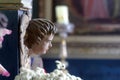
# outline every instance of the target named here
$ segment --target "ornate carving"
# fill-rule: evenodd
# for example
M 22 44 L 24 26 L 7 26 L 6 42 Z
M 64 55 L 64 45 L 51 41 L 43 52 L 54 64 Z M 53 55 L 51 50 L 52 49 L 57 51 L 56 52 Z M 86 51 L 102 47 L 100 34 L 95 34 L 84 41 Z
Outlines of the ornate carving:
M 24 37 L 26 30 L 27 27 L 29 23 L 29 21 L 31 18 L 32 17 L 28 15 L 31 15 L 31 13 L 25 14 L 25 12 L 22 16 L 20 30 L 21 34 L 20 35 L 20 42 L 21 48 L 20 52 L 21 56 L 21 66 L 27 67 L 30 68 L 30 59 L 27 53 L 28 53 L 28 49 L 27 48 L 24 44 Z

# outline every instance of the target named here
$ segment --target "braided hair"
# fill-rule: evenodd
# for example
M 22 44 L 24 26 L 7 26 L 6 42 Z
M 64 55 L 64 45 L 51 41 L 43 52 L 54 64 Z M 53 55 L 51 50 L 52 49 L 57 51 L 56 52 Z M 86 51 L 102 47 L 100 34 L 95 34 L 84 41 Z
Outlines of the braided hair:
M 31 48 L 33 44 L 40 42 L 45 36 L 46 35 L 55 34 L 56 32 L 56 28 L 54 24 L 50 21 L 45 19 L 34 19 L 30 21 L 28 26 L 26 30 L 26 33 L 24 39 L 24 44 L 30 49 Z

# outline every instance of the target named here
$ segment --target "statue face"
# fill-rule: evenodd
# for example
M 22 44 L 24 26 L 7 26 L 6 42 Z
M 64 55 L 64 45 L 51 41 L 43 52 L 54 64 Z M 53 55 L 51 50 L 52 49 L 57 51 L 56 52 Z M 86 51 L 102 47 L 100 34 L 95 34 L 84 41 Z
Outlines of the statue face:
M 34 54 L 41 54 L 39 55 L 44 54 L 50 49 L 48 48 L 52 47 L 52 43 L 51 42 L 53 39 L 54 35 L 52 33 L 51 35 L 47 35 L 41 40 L 39 44 L 35 44 L 32 46 L 32 50 Z
M 11 30 L 4 28 L 0 28 L 0 49 L 2 46 L 2 44 L 4 40 L 4 36 L 7 35 L 11 34 L 13 32 Z

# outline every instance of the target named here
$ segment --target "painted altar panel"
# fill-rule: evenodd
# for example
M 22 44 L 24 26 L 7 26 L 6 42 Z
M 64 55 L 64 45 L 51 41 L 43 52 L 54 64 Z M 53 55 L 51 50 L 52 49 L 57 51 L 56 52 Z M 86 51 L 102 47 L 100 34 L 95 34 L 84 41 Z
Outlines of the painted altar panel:
M 10 73 L 11 74 L 10 77 L 6 77 L 8 78 L 0 76 L 0 80 L 14 80 L 14 76 L 18 73 L 19 65 L 19 49 L 18 44 L 19 46 L 18 41 L 19 34 L 18 31 L 19 33 L 18 28 L 19 28 L 18 25 L 19 25 L 18 18 L 18 10 L 0 10 L 0 12 L 4 13 L 8 18 L 8 26 L 7 28 L 11 30 L 12 30 L 12 34 L 8 36 L 5 36 L 5 40 L 4 40 L 2 49 L 0 49 L 0 62 Z

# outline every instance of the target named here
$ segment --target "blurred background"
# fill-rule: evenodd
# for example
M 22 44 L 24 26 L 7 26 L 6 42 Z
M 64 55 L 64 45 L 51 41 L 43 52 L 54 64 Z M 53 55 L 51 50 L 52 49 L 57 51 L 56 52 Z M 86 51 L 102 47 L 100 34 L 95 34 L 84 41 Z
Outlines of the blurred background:
M 39 12 L 38 16 L 44 18 L 51 19 L 54 23 L 59 22 L 57 16 L 56 7 L 59 6 L 67 6 L 68 10 L 68 15 L 69 23 L 75 24 L 74 25 L 74 31 L 70 33 L 66 33 L 69 35 L 66 39 L 67 51 L 67 55 L 66 60 L 68 63 L 68 68 L 67 66 L 68 71 L 72 74 L 80 77 L 85 80 L 113 80 L 120 79 L 119 74 L 120 76 L 120 64 L 119 66 L 120 60 L 120 55 L 119 57 L 120 51 L 120 36 L 119 38 L 120 32 L 120 15 L 119 10 L 120 10 L 118 6 L 120 4 L 119 0 L 48 0 L 44 1 L 40 0 L 39 8 Z M 45 70 L 49 72 L 53 71 L 56 67 L 54 62 L 58 59 L 61 59 L 60 53 L 61 54 L 60 48 L 61 46 L 62 37 L 57 33 L 52 43 L 53 43 L 53 47 L 49 50 L 47 54 L 43 56 Z M 34 17 L 34 13 L 33 11 L 33 15 Z
M 0 0 L 0 11 L 4 13 L 8 16 L 10 22 L 9 23 L 8 28 L 12 29 L 13 31 L 13 35 L 6 38 L 10 38 L 3 43 L 3 47 L 0 51 L 0 58 L 3 63 L 8 70 L 12 73 L 15 73 L 8 79 L 4 78 L 1 80 L 13 80 L 14 76 L 19 72 L 18 69 L 20 66 L 19 62 L 20 58 L 19 51 L 20 47 L 18 42 L 21 31 L 19 31 L 22 17 L 23 14 L 25 14 L 29 17 L 34 19 L 35 18 L 45 18 L 50 20 L 53 21 L 58 29 L 58 31 L 53 41 L 52 42 L 53 46 L 47 53 L 47 54 L 42 56 L 45 70 L 49 72 L 53 71 L 56 67 L 55 60 L 63 60 L 68 63 L 67 70 L 68 70 L 70 74 L 81 77 L 84 80 L 119 80 L 120 78 L 120 24 L 120 0 L 32 0 L 19 0 L 17 3 L 15 0 L 11 1 L 7 1 L 10 3 L 3 2 L 5 1 Z M 14 47 L 12 47 L 8 45 L 12 45 Z M 71 23 L 73 27 L 71 27 Z M 6 7 L 2 7 L 5 6 L 6 4 Z M 10 17 L 13 16 L 12 18 Z

